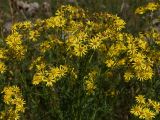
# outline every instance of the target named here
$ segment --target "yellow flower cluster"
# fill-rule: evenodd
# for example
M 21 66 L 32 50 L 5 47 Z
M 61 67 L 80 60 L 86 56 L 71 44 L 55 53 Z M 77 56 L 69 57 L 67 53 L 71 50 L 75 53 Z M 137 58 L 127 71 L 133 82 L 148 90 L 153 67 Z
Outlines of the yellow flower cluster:
M 33 23 L 29 22 L 29 21 L 17 23 L 12 26 L 12 34 L 7 37 L 5 41 L 8 46 L 8 53 L 12 54 L 14 58 L 20 59 L 20 60 L 29 54 L 31 56 L 33 51 L 33 54 L 42 54 L 39 56 L 44 56 L 50 51 L 56 56 L 63 56 L 58 58 L 66 62 L 70 58 L 74 58 L 75 56 L 79 58 L 84 58 L 88 55 L 96 53 L 100 58 L 99 64 L 105 64 L 109 70 L 120 69 L 120 68 L 124 69 L 123 73 L 123 79 L 127 82 L 134 78 L 141 81 L 153 79 L 152 78 L 154 74 L 153 69 L 155 62 L 153 59 L 152 52 L 150 49 L 149 44 L 150 44 L 147 40 L 148 37 L 155 38 L 156 43 L 158 43 L 160 33 L 153 31 L 152 36 L 148 36 L 147 37 L 148 33 L 141 33 L 137 36 L 132 36 L 134 35 L 127 33 L 121 31 L 125 26 L 126 22 L 116 15 L 105 13 L 94 13 L 94 15 L 87 15 L 85 11 L 81 8 L 75 7 L 69 5 L 67 6 L 63 6 L 57 10 L 55 15 L 47 19 L 43 20 L 38 19 Z M 44 70 L 38 70 L 34 76 L 33 84 L 38 84 L 43 81 L 47 82 L 48 71 Z M 151 10 L 153 2 L 147 5 L 147 9 Z M 2 62 L 1 68 L 1 72 L 5 71 L 5 67 Z M 52 85 L 51 78 L 47 85 Z M 34 64 L 38 66 L 40 64 L 35 62 Z M 33 56 L 34 61 L 36 61 L 36 57 Z M 34 65 L 31 65 L 30 68 L 31 70 Z M 158 6 L 156 3 L 154 7 Z
M 133 35 L 126 33 L 117 33 L 118 35 L 119 36 L 115 38 L 113 43 L 108 49 L 108 53 L 107 51 L 105 63 L 108 68 L 115 69 L 120 67 L 124 67 L 127 68 L 125 73 L 124 71 L 124 80 L 127 82 L 133 78 L 136 78 L 140 80 L 141 81 L 152 79 L 154 73 L 152 68 L 154 61 L 152 61 L 152 57 L 149 56 L 147 51 L 149 51 L 149 47 L 148 49 L 149 43 L 146 41 L 145 34 L 140 33 L 138 37 L 134 37 Z M 122 54 L 126 56 L 124 56 L 122 58 Z M 125 67 L 126 66 L 128 67 Z
M 117 80 L 114 87 L 108 88 L 106 95 L 115 97 L 116 96 L 121 95 L 121 91 L 115 87 L 124 80 L 125 82 L 129 82 L 132 80 L 138 80 L 140 81 L 151 80 L 157 73 L 156 69 L 159 64 L 160 51 L 158 50 L 160 43 L 160 35 L 158 31 L 154 30 L 148 32 L 140 33 L 137 35 L 133 35 L 122 31 L 125 27 L 126 22 L 116 15 L 105 13 L 100 13 L 86 14 L 87 12 L 80 8 L 68 5 L 64 6 L 57 10 L 56 15 L 44 20 L 39 19 L 34 22 L 29 21 L 16 23 L 12 26 L 12 33 L 5 39 L 4 44 L 5 47 L 0 48 L 0 73 L 4 73 L 7 69 L 10 74 L 6 77 L 20 77 L 24 81 L 32 78 L 32 84 L 35 85 L 43 84 L 50 87 L 54 86 L 62 78 L 70 80 L 68 85 L 79 85 L 75 83 L 81 82 L 87 95 L 94 95 L 98 89 L 99 76 L 104 79 L 104 83 L 112 80 Z M 24 105 L 25 103 L 18 87 L 13 86 L 11 87 L 7 87 L 3 90 L 4 96 L 4 102 L 8 105 L 9 109 L 7 109 L 8 114 L 1 112 L 1 116 L 7 116 L 5 115 L 13 116 L 11 118 L 19 119 L 19 113 L 24 111 Z M 142 94 L 136 97 L 137 104 L 131 109 L 131 113 L 137 116 L 141 119 L 151 120 L 159 113 L 160 103 L 150 99 L 146 100 Z M 147 11 L 155 11 L 160 6 L 154 3 L 150 3 L 144 7 L 137 9 L 135 13 L 141 14 Z M 11 57 L 23 61 L 17 63 Z M 91 72 L 86 74 L 87 70 Z M 9 62 L 8 66 L 4 65 Z M 11 66 L 12 62 L 14 66 Z
M 89 95 L 94 94 L 94 92 L 96 88 L 95 79 L 96 81 L 97 72 L 95 71 L 90 72 L 87 76 L 84 77 L 85 83 L 85 89 L 87 94 Z
M 18 22 L 14 24 L 13 25 L 11 29 L 12 31 L 12 33 L 17 32 L 21 30 L 25 30 L 23 31 L 30 30 L 32 26 L 32 25 L 31 21 L 25 21 L 23 22 Z
M 53 86 L 54 84 L 55 83 L 63 77 L 65 76 L 68 70 L 67 66 L 63 65 L 60 65 L 60 67 L 49 67 L 49 70 L 47 70 L 45 63 L 40 63 L 42 64 L 36 65 L 36 67 L 37 69 L 35 74 L 34 74 L 32 83 L 35 85 L 37 85 L 42 82 L 46 83 L 46 86 Z
M 136 103 L 137 101 L 136 105 L 131 108 L 130 113 L 140 118 L 141 119 L 150 120 L 154 119 L 157 114 L 159 114 L 160 110 L 160 103 L 156 101 L 150 99 L 146 99 L 143 95 L 139 95 L 135 97 L 136 99 Z
M 66 17 L 71 20 L 72 19 L 75 17 L 78 18 L 83 18 L 85 15 L 83 10 L 79 8 L 77 8 L 69 5 L 67 6 L 61 6 L 61 8 L 56 11 L 55 15 L 56 15 L 55 17 L 51 17 L 48 19 L 46 19 L 46 28 L 62 27 L 66 26 L 64 25 L 66 24 L 70 21 L 68 21 L 67 21 Z M 74 23 L 74 21 L 71 21 L 69 22 L 72 22 L 73 25 Z M 76 29 L 75 27 L 74 25 L 74 29 Z M 71 26 L 70 26 L 71 28 L 73 27 Z
M 128 53 L 130 60 L 131 64 L 132 62 L 132 67 L 134 68 L 134 72 L 136 76 L 138 79 L 143 81 L 144 80 L 152 79 L 153 73 L 153 68 L 152 70 L 153 62 L 150 57 L 147 57 L 147 53 L 143 52 L 148 50 L 147 49 L 148 44 L 145 39 L 144 37 L 142 40 L 142 34 L 139 38 L 135 37 L 133 42 L 130 38 L 128 41 Z
M 66 22 L 64 17 L 62 16 L 57 16 L 55 17 L 51 17 L 47 19 L 46 20 L 46 27 L 48 28 L 61 27 L 64 25 L 65 25 Z
M 48 50 L 53 47 L 53 43 L 57 41 L 57 39 L 60 39 L 58 45 L 60 42 L 67 45 L 67 50 L 71 57 L 73 55 L 78 57 L 82 57 L 86 55 L 90 49 L 98 50 L 101 49 L 101 46 L 105 46 L 103 43 L 104 39 L 115 37 L 116 31 L 120 31 L 123 27 L 124 28 L 126 23 L 116 15 L 112 15 L 107 13 L 104 13 L 96 14 L 97 18 L 96 19 L 98 20 L 93 21 L 91 17 L 84 14 L 86 13 L 83 9 L 76 7 L 74 7 L 69 5 L 67 6 L 63 6 L 59 9 L 57 10 L 55 14 L 56 16 L 43 20 L 38 19 L 33 24 L 29 21 L 22 22 L 16 23 L 12 26 L 12 34 L 7 37 L 5 41 L 9 48 L 10 52 L 13 56 L 13 57 L 21 60 L 25 55 L 25 54 L 29 48 L 29 50 L 33 49 L 35 50 L 38 45 L 40 52 L 44 53 Z M 53 32 L 59 31 L 59 27 L 62 30 L 61 37 L 57 37 L 57 35 L 54 39 L 50 39 L 42 37 L 43 32 L 46 33 L 50 30 L 50 28 L 54 29 L 55 27 L 58 29 Z M 101 22 L 101 19 L 106 19 L 112 23 L 110 24 L 106 24 Z M 105 28 L 102 33 L 98 31 L 103 27 Z M 97 31 L 96 34 L 93 34 L 93 31 Z M 49 36 L 53 34 L 48 34 L 46 35 Z M 29 39 L 31 41 L 26 41 Z M 41 39 L 46 39 L 48 40 L 43 40 Z
M 73 51 L 72 54 L 76 56 L 80 57 L 84 56 L 87 52 L 88 46 L 85 44 L 83 43 L 85 43 L 87 38 L 87 34 L 81 31 L 76 34 L 70 35 L 67 40 L 66 43 L 68 47 L 68 49 L 67 50 L 71 52 L 72 51 Z
M 156 44 L 160 45 L 160 32 L 159 31 L 155 29 L 151 29 L 151 30 L 145 33 L 145 36 L 148 38 L 153 40 Z
M 151 2 L 146 5 L 141 7 L 139 7 L 137 8 L 135 12 L 137 14 L 143 14 L 149 11 L 153 12 L 154 11 L 155 11 L 160 8 L 160 5 L 159 4 L 154 2 Z
M 126 25 L 125 21 L 120 18 L 121 17 L 114 16 L 115 21 L 114 19 L 115 26 L 117 26 L 117 29 L 118 31 L 123 29 L 124 27 L 125 29 L 125 23 Z
M 25 103 L 24 98 L 23 100 L 22 95 L 20 91 L 19 87 L 15 86 L 7 86 L 9 87 L 5 87 L 2 92 L 4 94 L 4 98 L 3 100 L 6 105 L 7 105 L 6 107 L 7 109 L 1 112 L 1 114 L 0 118 L 3 119 L 12 120 L 16 120 L 20 119 L 20 113 L 23 113 L 25 110 L 25 106 L 24 108 Z
M 25 57 L 26 49 L 24 45 L 22 45 L 22 35 L 20 33 L 16 32 L 13 33 L 7 37 L 5 41 L 6 41 L 6 43 L 8 46 L 9 52 L 11 52 L 14 56 L 13 57 L 19 60 L 23 59 Z

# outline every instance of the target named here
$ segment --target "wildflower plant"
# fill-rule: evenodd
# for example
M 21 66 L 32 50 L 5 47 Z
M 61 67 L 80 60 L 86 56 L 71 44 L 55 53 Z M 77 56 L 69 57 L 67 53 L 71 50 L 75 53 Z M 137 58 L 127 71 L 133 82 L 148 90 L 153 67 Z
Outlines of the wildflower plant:
M 154 119 L 155 118 L 157 114 L 159 114 L 160 103 L 156 101 L 150 99 L 146 100 L 146 98 L 142 95 L 138 95 L 137 97 L 136 95 L 136 100 L 137 104 L 134 106 L 132 108 L 130 112 L 141 119 L 150 120 Z
M 159 32 L 155 30 L 142 32 L 136 35 L 125 32 L 125 28 L 126 22 L 116 15 L 105 13 L 90 13 L 81 8 L 68 5 L 64 6 L 61 6 L 52 17 L 43 20 L 39 19 L 32 21 L 28 21 L 16 23 L 12 26 L 12 33 L 1 43 L 0 54 L 1 63 L 0 64 L 1 71 L 0 72 L 4 87 L 3 93 L 5 94 L 4 101 L 11 109 L 4 108 L 5 109 L 1 114 L 2 118 L 6 115 L 6 111 L 9 110 L 13 113 L 19 116 L 19 112 L 25 112 L 22 116 L 29 119 L 55 119 L 59 120 L 64 119 L 100 120 L 105 119 L 118 119 L 129 114 L 131 102 L 136 95 L 138 93 L 147 91 L 147 85 L 153 82 L 157 82 L 158 74 L 156 70 L 159 63 L 158 55 L 159 57 Z M 141 119 L 145 119 L 144 115 L 139 115 L 141 114 L 135 110 L 144 110 L 146 115 L 151 115 L 148 120 L 154 118 L 159 113 L 157 108 L 154 105 L 155 111 L 150 111 L 148 107 L 143 107 L 139 104 L 146 104 L 142 96 L 138 96 L 136 99 L 138 103 L 136 106 L 131 109 L 131 113 Z M 11 94 L 18 95 L 12 100 Z M 152 104 L 155 102 L 148 100 L 148 104 Z M 20 87 L 13 86 L 5 87 L 7 85 L 16 85 Z M 23 96 L 20 93 L 19 87 L 21 88 Z M 19 117 L 12 117 L 12 119 L 19 119 Z M 124 99 L 127 95 L 130 99 Z M 12 105 L 14 105 L 16 109 L 12 109 Z M 121 108 L 121 111 L 117 111 Z
M 7 120 L 13 119 L 18 120 L 20 117 L 20 113 L 24 113 L 25 109 L 24 104 L 25 106 L 25 101 L 23 100 L 22 95 L 19 88 L 16 86 L 8 86 L 10 87 L 5 87 L 2 92 L 3 94 L 4 92 L 4 96 L 3 100 L 6 105 L 4 106 L 6 107 L 4 111 L 1 111 L 1 119 L 9 119 Z

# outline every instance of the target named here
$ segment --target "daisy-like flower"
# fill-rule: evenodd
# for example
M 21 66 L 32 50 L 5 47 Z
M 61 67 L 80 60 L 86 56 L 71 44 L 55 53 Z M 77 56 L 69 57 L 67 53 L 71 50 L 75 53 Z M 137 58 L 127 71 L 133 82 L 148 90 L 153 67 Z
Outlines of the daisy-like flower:
M 126 82 L 131 81 L 129 80 L 135 76 L 130 72 L 126 72 L 125 71 L 124 78 Z
M 90 43 L 90 47 L 93 49 L 96 49 L 100 46 L 102 41 L 101 40 L 99 37 L 94 37 L 96 38 L 91 39 L 89 45 Z
M 116 64 L 115 63 L 111 58 L 110 60 L 106 60 L 106 62 L 105 63 L 107 67 L 112 67 Z
M 137 105 L 134 106 L 134 108 L 133 106 L 130 112 L 130 113 L 136 115 L 134 116 L 139 116 L 141 113 L 143 108 L 141 106 Z
M 143 95 L 139 95 L 135 97 L 137 102 L 143 104 L 145 104 L 145 99 Z
M 139 116 L 141 117 L 140 118 L 147 120 L 153 120 L 151 119 L 155 118 L 155 116 L 156 114 L 148 108 L 144 108 L 143 111 L 144 114 Z
M 83 45 L 76 45 L 74 48 L 74 54 L 79 57 L 84 57 L 82 56 L 86 55 L 87 51 L 87 46 Z

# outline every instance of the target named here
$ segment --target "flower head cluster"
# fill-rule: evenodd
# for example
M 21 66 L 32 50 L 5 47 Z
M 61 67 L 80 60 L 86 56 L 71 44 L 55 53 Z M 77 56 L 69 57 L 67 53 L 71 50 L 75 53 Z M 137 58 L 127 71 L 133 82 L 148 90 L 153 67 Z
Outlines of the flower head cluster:
M 59 80 L 66 75 L 66 74 L 68 70 L 67 66 L 63 65 L 60 65 L 60 67 L 49 67 L 49 70 L 47 70 L 47 65 L 46 67 L 45 63 L 40 63 L 42 64 L 36 65 L 36 67 L 37 69 L 35 74 L 34 74 L 32 83 L 35 85 L 37 85 L 42 82 L 46 83 L 46 86 L 52 86 Z
M 85 83 L 85 89 L 87 94 L 90 95 L 94 93 L 96 88 L 95 80 L 97 76 L 97 72 L 95 71 L 90 72 L 87 76 L 84 77 Z
M 23 100 L 22 95 L 20 91 L 19 87 L 15 86 L 7 86 L 9 87 L 5 87 L 2 92 L 3 94 L 4 92 L 4 98 L 3 100 L 5 104 L 10 108 L 6 109 L 8 110 L 4 112 L 1 112 L 2 116 L 1 114 L 2 119 L 6 118 L 9 119 L 18 120 L 20 116 L 19 115 L 19 114 L 24 112 L 25 110 L 25 106 L 24 108 L 25 103 L 24 98 Z
M 137 8 L 135 12 L 137 14 L 143 14 L 149 11 L 153 12 L 154 11 L 160 8 L 160 5 L 157 3 L 151 2 L 147 4 L 147 5 L 140 7 Z
M 14 56 L 13 57 L 19 60 L 23 59 L 25 55 L 26 51 L 26 49 L 24 45 L 22 45 L 22 35 L 20 33 L 16 32 L 13 33 L 7 37 L 5 41 L 6 41 L 6 43 L 8 46 L 9 52 L 11 52 Z
M 31 75 L 33 77 L 32 84 L 35 85 L 43 84 L 47 86 L 53 87 L 62 82 L 57 82 L 62 79 L 70 84 L 64 84 L 69 88 L 71 83 L 72 88 L 76 88 L 80 92 L 85 90 L 87 95 L 93 95 L 100 89 L 107 90 L 103 87 L 98 89 L 103 83 L 110 83 L 111 79 L 116 83 L 111 82 L 111 86 L 109 85 L 107 96 L 116 96 L 121 95 L 121 89 L 119 92 L 119 87 L 114 90 L 115 87 L 120 86 L 124 87 L 121 81 L 130 82 L 132 79 L 142 81 L 151 80 L 157 72 L 155 70 L 157 66 L 157 61 L 159 62 L 160 53 L 159 49 L 160 41 L 160 36 L 158 31 L 154 31 L 146 33 L 140 33 L 137 35 L 133 35 L 122 31 L 125 27 L 125 21 L 116 15 L 105 13 L 99 13 L 87 14 L 87 12 L 80 8 L 68 5 L 60 7 L 56 12 L 55 16 L 42 20 L 39 19 L 34 22 L 29 22 L 29 21 L 17 23 L 12 26 L 12 33 L 5 39 L 4 44 L 5 47 L 0 48 L 0 73 L 4 73 L 6 70 L 5 64 L 8 64 L 7 69 L 11 74 L 5 77 L 18 77 L 24 81 L 30 79 Z M 159 112 L 159 103 L 152 100 L 146 100 L 143 95 L 136 96 L 137 105 L 131 109 L 131 113 L 143 119 L 153 119 Z M 8 110 L 9 116 L 16 116 L 18 112 L 23 112 L 24 102 L 17 86 L 12 87 L 6 87 L 3 92 L 4 94 L 4 102 L 8 105 L 15 106 Z M 146 6 L 145 10 L 153 11 L 157 8 L 157 4 L 154 5 L 150 3 Z M 14 61 L 11 57 L 21 60 L 21 62 Z M 7 115 L 2 111 L 2 117 Z M 92 70 L 87 74 L 86 75 L 87 70 Z M 83 85 L 84 88 L 79 87 L 78 85 Z M 7 60 L 4 63 L 3 60 Z M 73 91 L 70 90 L 66 92 Z
M 156 115 L 160 112 L 160 103 L 150 99 L 146 99 L 143 95 L 139 95 L 135 97 L 136 99 L 137 104 L 136 105 L 132 107 L 131 112 L 130 110 L 131 114 L 132 114 L 140 118 L 141 119 L 150 120 L 154 119 Z
M 31 21 L 25 21 L 23 22 L 19 22 L 15 23 L 12 27 L 12 33 L 17 32 L 21 30 L 27 31 L 25 30 L 31 30 L 29 29 L 33 26 L 32 25 Z
M 113 70 L 122 69 L 124 70 L 122 74 L 125 81 L 127 82 L 134 78 L 140 80 L 140 81 L 149 80 L 154 76 L 154 69 L 153 71 L 154 64 L 153 57 L 147 54 L 151 54 L 150 46 L 150 42 L 146 40 L 148 40 L 148 36 L 140 33 L 138 36 L 134 36 L 128 33 L 122 32 L 122 29 L 125 28 L 125 21 L 116 15 L 105 13 L 95 13 L 91 15 L 86 12 L 80 8 L 68 5 L 66 6 L 61 6 L 56 12 L 55 14 L 56 15 L 44 20 L 39 19 L 32 23 L 28 21 L 15 24 L 12 28 L 12 34 L 7 37 L 5 41 L 8 47 L 8 53 L 13 54 L 14 58 L 21 59 L 25 56 L 34 56 L 30 59 L 34 59 L 36 61 L 37 56 L 46 56 L 49 54 L 50 58 L 50 62 L 54 55 L 58 61 L 62 61 L 66 63 L 75 58 L 86 58 L 91 55 L 97 54 L 98 64 L 106 64 L 106 69 Z M 45 71 L 47 70 L 39 70 L 34 77 L 34 84 L 39 84 L 42 80 L 44 82 L 50 74 Z M 156 42 L 158 43 L 158 38 L 159 38 L 158 34 L 153 34 L 152 38 L 156 38 Z M 150 11 L 153 6 L 150 2 L 147 7 Z M 36 66 L 40 65 L 39 63 L 35 63 Z M 56 57 L 60 55 L 62 57 Z M 91 60 L 93 56 L 89 58 Z M 23 32 L 20 31 L 21 28 Z M 31 64 L 31 69 L 33 66 Z

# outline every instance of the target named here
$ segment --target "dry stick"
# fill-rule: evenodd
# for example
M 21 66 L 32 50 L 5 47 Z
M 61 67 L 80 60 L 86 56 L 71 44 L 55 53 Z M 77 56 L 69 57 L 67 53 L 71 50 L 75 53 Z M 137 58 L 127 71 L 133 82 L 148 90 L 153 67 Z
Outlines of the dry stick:
M 10 9 L 11 16 L 12 20 L 12 24 L 14 22 L 14 18 L 13 9 L 12 5 L 11 0 L 8 0 L 9 5 Z
M 14 16 L 12 4 L 11 0 L 8 0 L 9 5 L 11 14 L 12 20 L 12 24 L 14 21 Z M 25 20 L 27 20 L 27 18 L 22 9 L 20 12 L 21 13 Z M 17 0 L 16 3 L 17 5 Z

